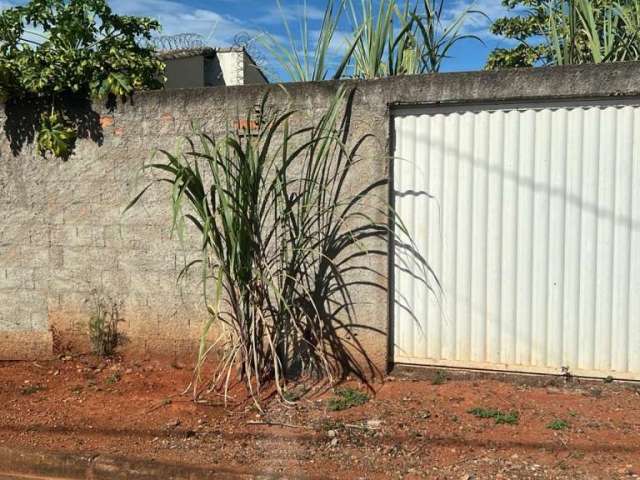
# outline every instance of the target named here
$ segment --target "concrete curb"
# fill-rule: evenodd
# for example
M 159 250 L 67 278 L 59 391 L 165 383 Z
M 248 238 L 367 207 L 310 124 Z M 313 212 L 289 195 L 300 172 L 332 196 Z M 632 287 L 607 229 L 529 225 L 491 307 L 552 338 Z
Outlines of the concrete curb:
M 0 477 L 51 480 L 155 480 L 159 479 L 174 480 L 217 480 L 221 479 L 238 480 L 294 480 L 294 477 L 269 474 L 251 474 L 217 468 L 213 470 L 208 468 L 129 459 L 104 455 L 71 454 L 49 453 L 17 450 L 0 447 Z

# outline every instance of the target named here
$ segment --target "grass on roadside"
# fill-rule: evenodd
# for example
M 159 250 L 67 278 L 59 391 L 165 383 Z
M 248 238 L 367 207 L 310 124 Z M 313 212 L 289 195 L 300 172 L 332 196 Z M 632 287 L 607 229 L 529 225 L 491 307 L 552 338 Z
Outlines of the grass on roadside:
M 21 394 L 26 396 L 27 395 L 31 395 L 37 393 L 46 389 L 46 387 L 36 384 L 32 384 L 34 385 L 26 385 L 21 388 Z
M 432 384 L 435 385 L 441 385 L 447 382 L 448 378 L 447 373 L 441 370 L 438 370 L 435 374 L 432 380 Z
M 474 407 L 467 412 L 479 418 L 487 419 L 491 418 L 495 419 L 495 424 L 502 424 L 515 425 L 519 423 L 519 413 L 516 411 L 511 411 L 507 412 L 494 409 L 490 409 L 478 407 Z
M 121 373 L 117 371 L 114 371 L 110 376 L 106 378 L 106 383 L 109 385 L 114 385 L 120 381 L 122 377 Z
M 327 406 L 328 410 L 333 411 L 339 411 L 362 405 L 368 401 L 369 397 L 367 394 L 352 388 L 344 388 L 336 390 L 336 396 L 330 399 L 329 400 Z
M 548 430 L 549 429 L 558 431 L 567 429 L 569 428 L 569 424 L 566 420 L 560 419 L 555 419 L 547 425 Z

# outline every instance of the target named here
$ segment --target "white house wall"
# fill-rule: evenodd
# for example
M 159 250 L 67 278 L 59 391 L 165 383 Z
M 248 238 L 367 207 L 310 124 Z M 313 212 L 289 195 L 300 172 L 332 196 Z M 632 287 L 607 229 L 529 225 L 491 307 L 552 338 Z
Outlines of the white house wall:
M 244 77 L 244 53 L 241 51 L 218 51 L 217 55 L 224 80 L 224 85 L 229 86 L 241 85 L 245 84 Z

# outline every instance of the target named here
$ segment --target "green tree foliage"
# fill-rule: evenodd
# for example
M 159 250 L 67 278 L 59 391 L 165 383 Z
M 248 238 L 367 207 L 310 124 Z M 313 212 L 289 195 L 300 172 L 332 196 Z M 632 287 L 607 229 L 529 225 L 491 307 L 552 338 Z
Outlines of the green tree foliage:
M 507 67 L 529 67 L 539 63 L 549 63 L 551 51 L 548 44 L 544 42 L 549 22 L 549 0 L 502 0 L 503 6 L 512 11 L 518 11 L 519 15 L 507 16 L 498 19 L 491 25 L 491 32 L 496 35 L 517 41 L 517 45 L 511 48 L 496 48 L 490 53 L 487 64 L 488 69 Z
M 638 36 L 640 21 L 640 0 L 625 0 L 621 2 L 610 0 L 503 0 L 503 5 L 518 14 L 497 19 L 491 27 L 492 33 L 518 42 L 513 48 L 498 48 L 491 52 L 487 64 L 488 69 L 507 67 L 526 67 L 549 64 L 597 63 L 609 61 L 639 59 L 640 43 Z
M 7 9 L 0 14 L 0 92 L 5 99 L 37 98 L 48 106 L 48 112 L 43 115 L 39 127 L 38 144 L 40 152 L 50 152 L 57 156 L 69 155 L 76 136 L 73 125 L 65 117 L 61 103 L 65 95 L 101 98 L 130 95 L 136 90 L 161 87 L 164 66 L 154 55 L 153 49 L 143 45 L 142 40 L 149 40 L 159 24 L 152 19 L 114 14 L 105 0 L 31 0 L 28 4 Z

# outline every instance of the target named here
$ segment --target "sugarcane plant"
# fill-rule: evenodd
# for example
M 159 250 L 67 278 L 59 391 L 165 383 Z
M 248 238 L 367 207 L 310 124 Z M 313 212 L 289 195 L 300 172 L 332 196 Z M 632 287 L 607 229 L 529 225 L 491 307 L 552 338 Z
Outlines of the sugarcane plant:
M 163 175 L 157 180 L 171 185 L 175 229 L 180 233 L 186 225 L 196 229 L 201 239 L 202 260 L 189 265 L 201 264 L 206 280 L 206 301 L 209 317 L 203 328 L 192 390 L 195 396 L 213 388 L 227 392 L 238 374 L 257 403 L 265 384 L 274 385 L 282 397 L 290 376 L 308 375 L 334 382 L 349 372 L 365 377 L 373 367 L 357 338 L 358 328 L 352 290 L 360 285 L 385 289 L 382 276 L 370 269 L 369 255 L 386 255 L 386 247 L 376 241 L 386 241 L 394 231 L 407 232 L 400 222 L 396 222 L 386 200 L 385 178 L 355 192 L 346 187 L 352 180 L 355 166 L 362 160 L 358 153 L 369 137 L 349 142 L 348 123 L 352 94 L 341 87 L 325 112 L 313 126 L 293 129 L 290 120 L 297 112 L 271 109 L 265 96 L 258 111 L 247 116 L 244 130 L 232 130 L 218 139 L 202 132 L 187 141 L 186 147 L 176 153 L 161 151 L 164 161 L 147 166 Z M 215 373 L 205 381 L 202 376 L 203 365 L 216 352 Z M 379 282 L 364 279 L 364 273 L 379 278 Z M 129 208 L 144 195 L 145 188 Z
M 292 26 L 287 18 L 280 0 L 276 0 L 282 19 L 283 28 L 286 35 L 285 41 L 270 33 L 265 33 L 258 38 L 262 46 L 275 61 L 286 75 L 286 80 L 296 82 L 318 81 L 341 78 L 345 74 L 345 70 L 350 60 L 355 43 L 351 42 L 339 56 L 337 66 L 331 62 L 332 47 L 337 38 L 339 23 L 345 8 L 345 0 L 328 0 L 324 11 L 321 25 L 317 33 L 310 26 L 308 20 L 308 7 L 306 1 L 303 5 L 302 15 L 297 25 Z
M 589 63 L 599 63 L 629 60 L 636 60 L 640 58 L 640 31 L 638 19 L 640 15 L 640 2 L 636 0 L 617 3 L 610 0 L 575 0 L 563 1 L 555 0 L 548 2 L 548 42 L 551 51 L 550 58 L 552 63 L 559 65 Z
M 448 22 L 445 0 L 422 0 L 418 2 L 407 0 L 402 3 L 397 0 L 382 0 L 378 3 L 371 0 L 350 0 L 349 7 L 351 24 L 355 45 L 352 57 L 353 76 L 367 79 L 400 75 L 428 73 L 438 72 L 445 60 L 449 58 L 451 49 L 460 41 L 471 39 L 481 42 L 480 38 L 474 35 L 463 33 L 463 27 L 468 19 L 475 15 L 485 15 L 481 12 L 467 7 Z
M 314 81 L 343 78 L 357 78 L 368 79 L 400 75 L 438 72 L 444 61 L 450 57 L 451 49 L 461 41 L 470 39 L 480 41 L 479 37 L 464 33 L 465 23 L 475 15 L 485 15 L 479 11 L 467 7 L 455 15 L 449 15 L 446 0 L 327 0 L 320 29 L 316 33 L 310 26 L 305 3 L 299 23 L 299 35 L 294 32 L 278 0 L 282 15 L 286 42 L 266 32 L 261 38 L 262 44 L 284 74 L 284 81 Z

